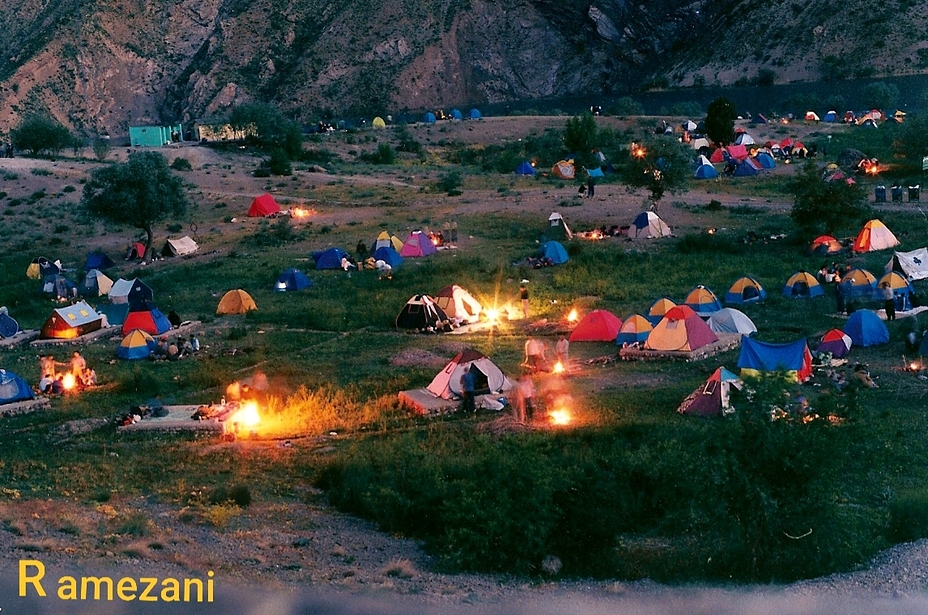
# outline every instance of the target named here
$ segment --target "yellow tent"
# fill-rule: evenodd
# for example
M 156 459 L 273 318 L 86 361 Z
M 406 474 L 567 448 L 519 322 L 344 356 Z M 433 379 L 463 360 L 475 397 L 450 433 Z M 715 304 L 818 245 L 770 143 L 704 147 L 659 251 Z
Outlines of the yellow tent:
M 28 278 L 33 279 L 41 279 L 40 268 L 38 262 L 33 262 L 28 266 L 26 274 Z
M 257 310 L 257 306 L 251 296 L 243 290 L 239 289 L 235 289 L 228 292 L 223 296 L 217 308 L 217 315 L 234 314 L 243 314 L 250 310 Z
M 372 127 L 375 128 L 383 128 L 386 126 L 385 122 L 382 118 L 378 116 L 373 119 L 372 123 Z

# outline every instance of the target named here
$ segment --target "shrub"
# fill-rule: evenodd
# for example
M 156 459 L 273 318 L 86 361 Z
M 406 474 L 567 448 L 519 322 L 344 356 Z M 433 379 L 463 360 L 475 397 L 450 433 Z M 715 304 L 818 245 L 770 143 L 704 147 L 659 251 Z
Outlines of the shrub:
M 442 174 L 437 182 L 436 186 L 440 191 L 448 193 L 459 190 L 463 183 L 463 177 L 459 170 L 451 170 Z
M 172 162 L 170 166 L 173 170 L 180 171 L 192 171 L 192 166 L 190 161 L 185 158 L 181 157 L 176 157 Z
M 361 154 L 360 158 L 373 164 L 393 164 L 395 161 L 395 153 L 393 149 L 388 143 L 380 143 L 375 151 Z

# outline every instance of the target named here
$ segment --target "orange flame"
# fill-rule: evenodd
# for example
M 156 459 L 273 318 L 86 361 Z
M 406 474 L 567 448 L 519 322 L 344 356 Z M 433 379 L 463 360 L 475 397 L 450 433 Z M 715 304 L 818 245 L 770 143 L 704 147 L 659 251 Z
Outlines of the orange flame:
M 572 416 L 569 410 L 565 408 L 559 408 L 549 412 L 549 417 L 554 425 L 568 425 L 572 420 Z
M 252 401 L 245 403 L 226 420 L 229 423 L 245 429 L 255 429 L 260 423 L 260 417 L 256 403 Z
M 567 317 L 567 320 L 572 323 L 577 321 L 579 319 L 579 315 L 576 309 L 577 308 L 573 308 L 569 313 Z
M 62 383 L 64 390 L 70 391 L 74 389 L 76 385 L 76 379 L 74 375 L 70 373 L 68 373 L 63 376 Z
M 559 374 L 564 372 L 565 368 L 563 364 L 559 361 L 554 364 L 552 371 L 555 374 Z
M 315 213 L 315 210 L 308 210 L 300 207 L 296 207 L 292 209 L 292 217 L 297 218 L 305 218 L 309 216 L 313 213 Z

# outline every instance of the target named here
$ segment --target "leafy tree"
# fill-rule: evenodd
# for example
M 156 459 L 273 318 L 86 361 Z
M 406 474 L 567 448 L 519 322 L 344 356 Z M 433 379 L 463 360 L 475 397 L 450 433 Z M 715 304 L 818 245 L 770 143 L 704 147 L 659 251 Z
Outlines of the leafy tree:
M 285 151 L 281 148 L 273 148 L 268 158 L 264 159 L 254 173 L 254 177 L 287 176 L 292 175 L 292 168 L 290 159 Z
M 576 167 L 598 168 L 600 165 L 593 155 L 593 150 L 598 147 L 598 130 L 594 117 L 588 112 L 580 116 L 575 116 L 567 120 L 563 136 L 563 142 L 568 151 L 574 153 Z
M 928 154 L 928 143 L 926 143 L 925 136 L 928 132 L 928 116 L 923 114 L 915 116 L 910 115 L 898 129 L 898 133 L 893 142 L 893 150 L 895 155 L 905 159 L 910 165 L 916 165 L 920 170 L 922 158 Z
M 279 109 L 271 105 L 263 103 L 251 103 L 238 106 L 233 109 L 229 122 L 233 128 L 246 134 L 246 142 L 262 148 L 282 148 L 291 159 L 299 158 L 302 148 L 302 133 L 299 125 L 283 116 Z
M 130 154 L 126 163 L 117 164 L 100 168 L 92 172 L 90 179 L 84 186 L 82 204 L 89 215 L 140 229 L 146 233 L 146 260 L 150 258 L 153 241 L 153 225 L 164 219 L 183 216 L 189 207 L 183 181 L 172 173 L 164 156 L 158 152 L 146 151 Z
M 98 161 L 102 162 L 106 159 L 111 151 L 111 145 L 109 140 L 99 137 L 95 139 L 94 138 L 92 147 L 94 154 Z
M 41 115 L 32 115 L 22 120 L 18 126 L 11 130 L 12 141 L 17 148 L 29 151 L 34 157 L 46 151 L 56 155 L 64 148 L 70 146 L 75 139 L 67 128 L 49 116 Z
M 644 115 L 645 110 L 642 104 L 630 97 L 620 97 L 616 102 L 614 106 L 609 108 L 607 112 L 612 115 L 623 116 L 631 116 Z
M 708 107 L 705 122 L 706 132 L 709 139 L 714 142 L 723 145 L 729 144 L 732 140 L 734 131 L 734 122 L 737 117 L 737 114 L 734 103 L 726 97 L 720 97 L 711 102 Z
M 882 82 L 874 82 L 866 86 L 863 90 L 863 97 L 865 105 L 871 108 L 884 109 L 888 112 L 892 111 L 891 107 L 895 106 L 899 96 L 899 88 L 893 84 L 889 84 Z
M 855 227 L 862 221 L 870 217 L 871 208 L 862 189 L 858 184 L 850 184 L 844 181 L 824 181 L 816 164 L 810 160 L 800 171 L 789 186 L 794 195 L 794 203 L 790 216 L 796 225 L 811 232 L 832 234 L 840 228 Z
M 662 135 L 639 143 L 634 143 L 627 151 L 627 157 L 620 165 L 620 173 L 623 181 L 630 188 L 645 188 L 650 192 L 651 208 L 657 212 L 659 203 L 665 192 L 674 193 L 686 189 L 691 172 L 691 150 L 672 137 Z

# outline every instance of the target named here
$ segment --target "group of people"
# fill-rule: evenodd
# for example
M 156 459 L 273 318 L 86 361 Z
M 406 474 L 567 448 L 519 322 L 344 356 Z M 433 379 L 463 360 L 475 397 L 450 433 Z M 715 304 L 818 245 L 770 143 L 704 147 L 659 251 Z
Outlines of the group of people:
M 837 311 L 842 314 L 848 311 L 846 298 L 840 283 L 852 268 L 847 264 L 839 265 L 833 262 L 830 267 L 823 264 L 818 273 L 817 277 L 822 284 L 834 284 Z M 887 320 L 896 320 L 896 310 L 899 299 L 888 281 L 883 281 L 877 289 L 876 298 L 882 301 Z
M 159 339 L 155 348 L 152 352 L 151 357 L 154 360 L 178 360 L 195 353 L 200 350 L 200 342 L 196 335 L 193 335 L 189 338 L 180 337 L 170 342 L 164 334 Z
M 39 392 L 44 394 L 59 395 L 65 393 L 65 376 L 69 374 L 74 378 L 74 386 L 81 389 L 97 385 L 97 375 L 94 369 L 89 367 L 80 351 L 74 351 L 70 361 L 66 363 L 56 361 L 53 355 L 43 355 L 39 357 L 40 371 L 40 378 L 38 386 Z M 66 367 L 66 370 L 58 371 L 58 367 Z

